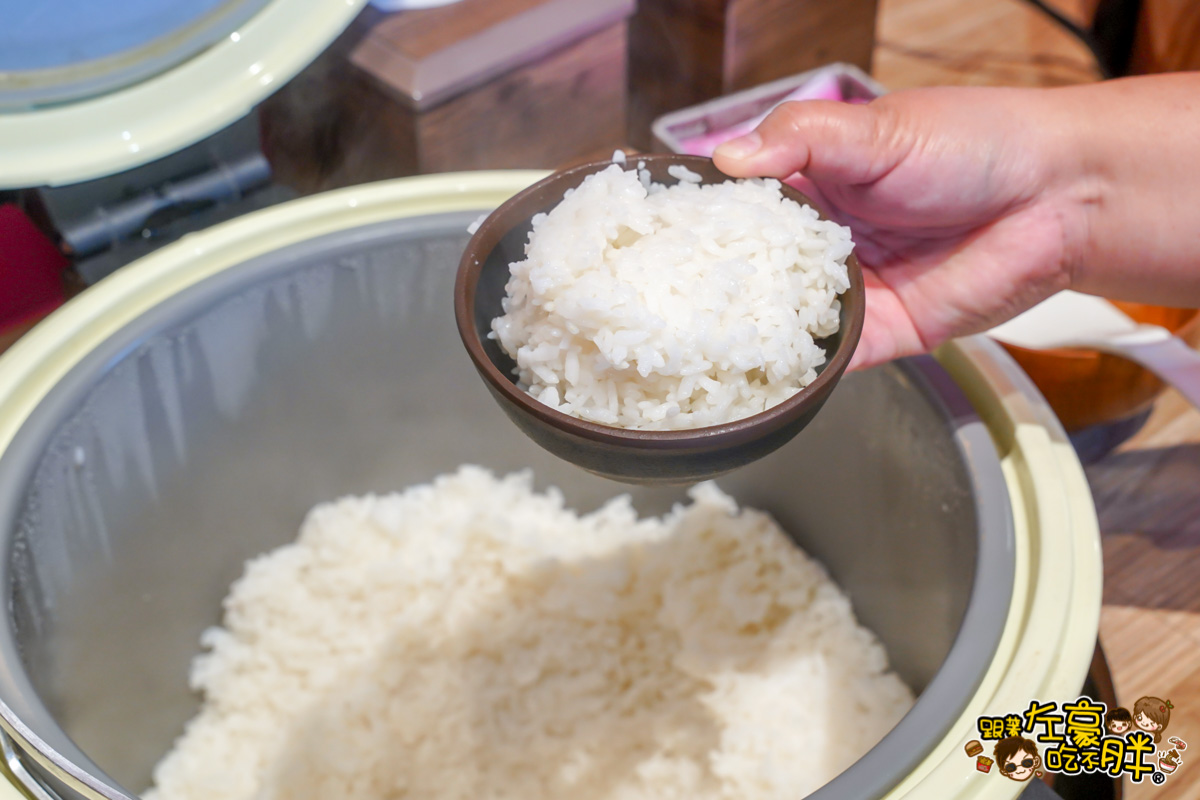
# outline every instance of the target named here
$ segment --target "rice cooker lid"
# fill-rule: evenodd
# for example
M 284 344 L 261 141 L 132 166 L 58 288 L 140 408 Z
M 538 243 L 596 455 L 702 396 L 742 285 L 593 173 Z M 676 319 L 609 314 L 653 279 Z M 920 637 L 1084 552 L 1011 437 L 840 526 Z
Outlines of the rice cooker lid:
M 233 123 L 317 57 L 352 20 L 366 0 L 42 0 L 36 3 L 0 3 L 0 189 L 69 184 L 122 172 L 182 149 Z

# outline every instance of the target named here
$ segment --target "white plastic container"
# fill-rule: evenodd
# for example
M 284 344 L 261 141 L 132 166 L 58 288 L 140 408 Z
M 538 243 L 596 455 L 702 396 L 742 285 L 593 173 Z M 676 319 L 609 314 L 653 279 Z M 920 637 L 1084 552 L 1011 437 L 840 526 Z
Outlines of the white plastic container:
M 652 124 L 653 139 L 664 149 L 677 153 L 689 153 L 684 144 L 689 138 L 705 136 L 744 123 L 764 114 L 801 87 L 829 80 L 836 82 L 840 95 L 847 100 L 868 101 L 886 93 L 886 89 L 854 64 L 835 63 L 829 65 L 753 87 L 699 104 L 674 111 L 657 118 Z

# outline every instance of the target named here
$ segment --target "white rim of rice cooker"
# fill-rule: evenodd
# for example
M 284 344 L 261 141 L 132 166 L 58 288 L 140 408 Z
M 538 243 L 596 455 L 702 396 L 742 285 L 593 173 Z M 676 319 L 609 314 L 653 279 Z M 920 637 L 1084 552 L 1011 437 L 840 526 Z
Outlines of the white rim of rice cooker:
M 314 60 L 352 21 L 366 0 L 269 0 L 253 16 L 198 53 L 143 80 L 109 92 L 79 99 L 14 110 L 0 110 L 0 189 L 67 185 L 122 172 L 171 154 L 218 131 L 249 113 L 256 105 Z M 152 47 L 143 49 L 145 58 L 162 57 Z M 172 46 L 167 36 L 162 47 Z
M 1016 540 L 1015 581 L 1005 629 L 992 665 L 956 723 L 899 784 L 887 791 L 886 800 L 1012 800 L 1026 786 L 979 773 L 962 754 L 962 746 L 973 737 L 977 716 L 1007 714 L 1028 706 L 1031 699 L 1059 702 L 1077 697 L 1087 675 L 1098 633 L 1102 578 L 1099 526 L 1082 467 L 1057 419 L 1027 377 L 998 345 L 981 336 L 944 345 L 935 355 L 966 394 L 993 436 L 1011 498 Z M 98 343 L 162 301 L 219 272 L 271 251 L 333 232 L 398 218 L 493 208 L 545 174 L 513 171 L 449 174 L 396 180 L 348 188 L 287 203 L 190 235 L 125 268 L 74 299 L 37 326 L 0 359 L 0 453 L 7 447 L 42 398 Z M 27 754 L 32 749 L 6 708 L 1 708 L 5 730 Z M 18 800 L 18 790 L 0 782 L 0 800 Z

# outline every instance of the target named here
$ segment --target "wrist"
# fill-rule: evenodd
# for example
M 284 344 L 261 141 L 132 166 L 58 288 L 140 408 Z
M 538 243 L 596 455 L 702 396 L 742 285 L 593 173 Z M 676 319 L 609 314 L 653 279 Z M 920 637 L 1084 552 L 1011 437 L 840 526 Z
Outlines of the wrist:
M 1040 128 L 1046 138 L 1040 150 L 1044 155 L 1043 168 L 1045 172 L 1043 198 L 1057 218 L 1062 234 L 1061 268 L 1065 287 L 1078 290 L 1087 286 L 1089 269 L 1096 259 L 1096 231 L 1101 230 L 1111 188 L 1111 182 L 1097 131 L 1091 129 L 1091 115 L 1078 107 L 1069 90 L 1049 90 L 1044 93 L 1046 123 Z
M 1121 79 L 1088 86 L 1048 90 L 1043 95 L 1051 168 L 1046 196 L 1060 215 L 1063 234 L 1063 265 L 1072 289 L 1107 297 L 1161 305 L 1179 306 L 1200 304 L 1200 283 L 1196 269 L 1200 256 L 1200 158 L 1195 131 L 1200 130 L 1200 74 L 1179 74 Z

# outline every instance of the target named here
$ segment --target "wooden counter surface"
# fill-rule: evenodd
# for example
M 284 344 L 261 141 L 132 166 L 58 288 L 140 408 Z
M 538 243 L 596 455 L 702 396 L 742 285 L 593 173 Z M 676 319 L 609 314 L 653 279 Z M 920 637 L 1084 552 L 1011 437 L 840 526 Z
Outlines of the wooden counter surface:
M 1200 797 L 1200 413 L 1173 391 L 1160 398 L 1146 427 L 1119 450 L 1087 470 L 1100 519 L 1105 566 L 1104 600 L 1100 636 L 1113 674 L 1118 697 L 1127 708 L 1146 694 L 1169 700 L 1176 706 L 1166 733 L 1181 737 L 1190 745 L 1176 774 L 1162 787 L 1130 786 L 1129 800 L 1195 800 Z

